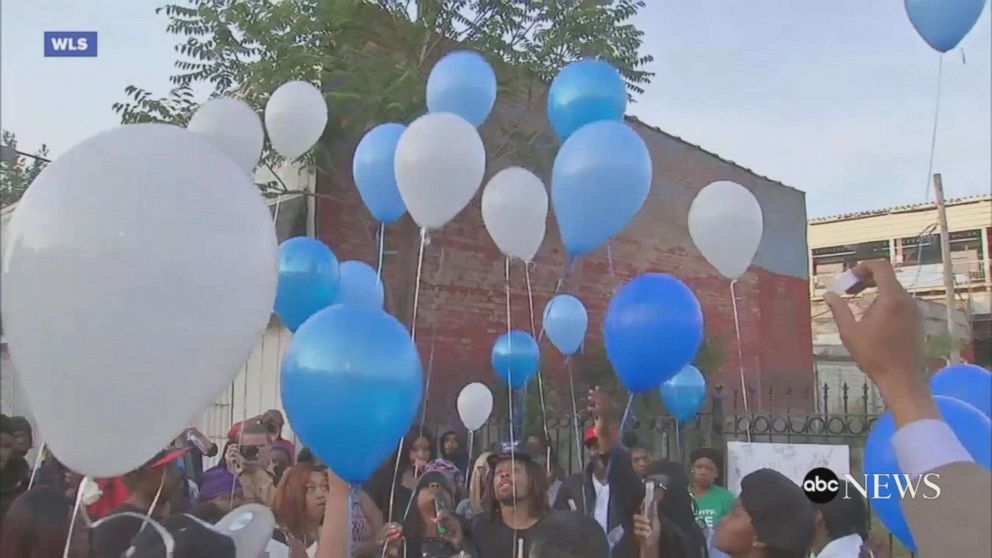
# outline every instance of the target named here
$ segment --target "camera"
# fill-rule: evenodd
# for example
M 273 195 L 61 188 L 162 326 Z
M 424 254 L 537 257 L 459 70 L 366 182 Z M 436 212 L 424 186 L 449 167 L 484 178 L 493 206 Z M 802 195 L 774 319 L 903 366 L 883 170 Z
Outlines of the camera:
M 257 460 L 259 456 L 260 450 L 257 446 L 240 446 L 239 451 L 241 455 L 245 460 L 252 461 Z

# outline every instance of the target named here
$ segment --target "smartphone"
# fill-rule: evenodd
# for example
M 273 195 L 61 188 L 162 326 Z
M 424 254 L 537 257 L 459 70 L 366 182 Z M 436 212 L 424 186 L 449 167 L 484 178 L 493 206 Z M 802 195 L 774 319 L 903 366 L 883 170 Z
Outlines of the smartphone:
M 848 295 L 856 294 L 862 291 L 866 286 L 863 280 L 855 274 L 853 269 L 848 269 L 836 277 L 827 290 L 839 295 L 850 294 Z
M 645 495 L 642 504 L 641 516 L 650 517 L 650 513 L 651 507 L 654 503 L 655 482 L 652 479 L 645 482 Z

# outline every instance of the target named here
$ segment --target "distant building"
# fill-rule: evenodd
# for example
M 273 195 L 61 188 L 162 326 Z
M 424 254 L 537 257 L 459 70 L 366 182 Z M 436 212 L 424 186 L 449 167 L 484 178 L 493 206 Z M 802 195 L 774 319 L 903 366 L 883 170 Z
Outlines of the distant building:
M 909 292 L 920 300 L 921 313 L 925 316 L 929 347 L 932 358 L 943 349 L 958 348 L 965 359 L 989 366 L 992 358 L 992 272 L 990 268 L 990 245 L 992 241 L 992 194 L 952 200 L 946 204 L 955 287 L 957 339 L 951 340 L 943 333 L 947 331 L 944 303 L 941 244 L 935 203 L 921 204 L 814 219 L 809 222 L 808 235 L 811 276 L 810 287 L 814 356 L 819 384 L 839 384 L 838 362 L 851 359 L 841 345 L 823 298 L 825 290 L 837 275 L 861 261 L 871 259 L 887 259 L 896 266 L 899 279 Z M 859 398 L 863 375 L 853 374 L 850 367 L 843 365 L 845 381 L 857 383 Z

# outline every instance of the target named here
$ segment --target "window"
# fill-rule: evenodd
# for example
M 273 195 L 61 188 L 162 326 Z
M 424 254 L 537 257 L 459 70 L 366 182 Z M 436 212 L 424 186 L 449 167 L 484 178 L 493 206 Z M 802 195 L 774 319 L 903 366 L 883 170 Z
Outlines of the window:
M 928 265 L 941 263 L 942 259 L 939 233 L 935 233 L 930 235 L 915 237 L 910 237 L 901 239 L 902 251 L 902 260 L 905 265 Z
M 848 269 L 852 268 L 862 261 L 876 259 L 890 259 L 889 241 L 874 241 L 845 245 L 817 248 L 812 251 L 813 259 L 813 273 L 817 287 L 826 287 L 832 282 L 833 278 Z

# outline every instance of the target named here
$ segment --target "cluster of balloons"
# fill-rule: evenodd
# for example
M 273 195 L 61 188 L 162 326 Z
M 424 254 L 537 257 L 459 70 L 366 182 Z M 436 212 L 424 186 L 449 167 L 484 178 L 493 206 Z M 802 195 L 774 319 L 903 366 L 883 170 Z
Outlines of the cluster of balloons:
M 319 311 L 334 304 L 345 304 L 382 309 L 384 302 L 383 284 L 376 271 L 362 261 L 347 261 L 340 264 L 332 250 L 322 241 L 307 237 L 296 237 L 283 242 L 279 249 L 279 282 L 274 308 L 285 326 L 294 332 L 308 319 Z
M 551 200 L 563 244 L 571 257 L 580 256 L 593 251 L 619 232 L 636 216 L 649 194 L 653 173 L 651 157 L 646 145 L 637 133 L 623 122 L 627 99 L 626 85 L 618 70 L 605 62 L 591 59 L 572 63 L 565 67 L 553 81 L 548 96 L 548 116 L 563 143 L 553 163 L 551 190 Z
M 409 331 L 382 309 L 384 294 L 377 272 L 359 261 L 339 263 L 330 248 L 315 239 L 288 240 L 280 249 L 280 287 L 275 310 L 295 334 L 282 366 L 283 403 L 299 438 L 346 481 L 365 482 L 392 450 L 413 420 L 423 396 L 423 376 L 419 354 Z M 407 126 L 390 122 L 371 129 L 360 141 L 353 159 L 353 175 L 361 198 L 374 217 L 384 224 L 395 222 L 407 212 L 422 229 L 438 229 L 452 219 L 473 199 L 485 174 L 486 152 L 476 128 L 488 117 L 496 97 L 495 73 L 478 53 L 462 51 L 449 54 L 433 68 L 427 86 L 428 113 Z M 481 427 L 492 410 L 492 395 L 469 385 L 458 402 L 467 426 Z M 536 371 L 536 363 L 507 352 L 505 373 L 524 382 Z M 511 342 L 522 348 L 524 342 L 515 339 Z
M 992 469 L 992 373 L 978 366 L 967 364 L 947 366 L 931 378 L 931 389 L 934 394 L 941 415 L 976 463 Z M 864 472 L 872 474 L 902 474 L 891 441 L 897 430 L 893 415 L 888 411 L 878 419 L 869 435 L 865 449 Z M 886 526 L 905 546 L 915 551 L 916 545 L 904 515 L 898 498 L 871 498 L 871 505 Z
M 294 159 L 304 154 L 318 141 L 326 126 L 328 117 L 327 106 L 320 91 L 310 83 L 302 81 L 291 81 L 282 85 L 273 92 L 265 106 L 265 131 L 259 116 L 245 101 L 231 98 L 217 98 L 208 101 L 199 107 L 190 120 L 187 128 L 207 138 L 214 143 L 246 173 L 251 174 L 259 161 L 266 132 L 273 149 L 288 159 Z

